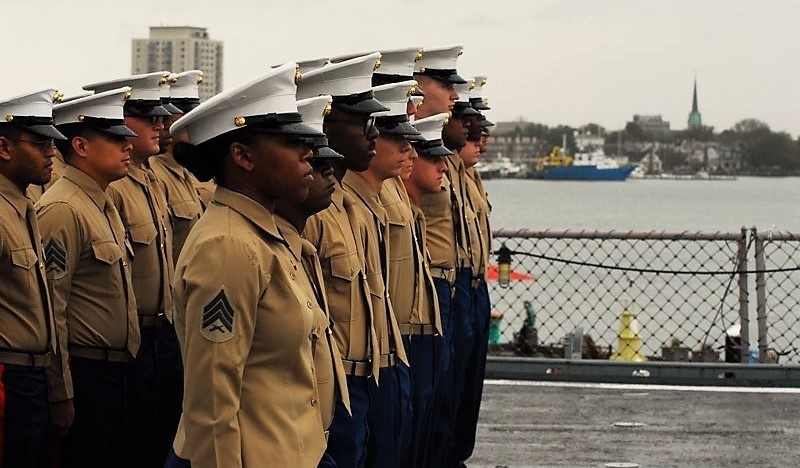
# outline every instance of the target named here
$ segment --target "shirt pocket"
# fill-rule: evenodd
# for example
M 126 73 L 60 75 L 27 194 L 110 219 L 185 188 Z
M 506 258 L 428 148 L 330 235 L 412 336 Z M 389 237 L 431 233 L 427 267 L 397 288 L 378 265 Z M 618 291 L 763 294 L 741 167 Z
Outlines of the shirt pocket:
M 38 260 L 35 251 L 28 246 L 10 250 L 11 261 L 14 267 L 11 272 L 12 276 L 10 284 L 15 286 L 8 291 L 11 299 L 11 303 L 16 305 L 22 310 L 30 308 L 32 304 L 41 304 L 41 297 L 35 297 L 38 293 L 38 281 L 36 277 L 36 266 Z
M 157 236 L 157 231 L 155 227 L 152 223 L 143 224 L 134 226 L 130 226 L 128 230 L 131 242 L 135 244 L 148 245 L 152 244 Z
M 396 262 L 413 258 L 413 239 L 411 230 L 408 223 L 403 221 L 388 221 L 388 228 L 390 239 L 390 245 L 397 248 L 390 248 L 389 253 L 389 261 Z
M 330 293 L 328 296 L 330 312 L 335 322 L 352 321 L 360 317 L 359 309 L 363 309 L 364 305 L 358 303 L 363 301 L 359 299 L 361 287 L 359 277 L 360 269 L 357 253 L 344 253 L 330 258 L 331 275 L 327 282 Z
M 113 265 L 121 259 L 123 255 L 122 249 L 112 241 L 99 241 L 92 243 L 92 249 L 95 259 L 108 265 Z
M 199 206 L 190 200 L 181 200 L 170 203 L 170 211 L 175 218 L 186 220 L 191 220 L 199 217 L 200 212 L 199 210 Z

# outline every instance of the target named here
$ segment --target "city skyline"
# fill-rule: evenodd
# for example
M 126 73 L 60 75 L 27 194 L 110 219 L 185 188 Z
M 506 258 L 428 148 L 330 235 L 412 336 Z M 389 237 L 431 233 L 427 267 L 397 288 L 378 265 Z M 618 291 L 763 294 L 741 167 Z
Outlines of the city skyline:
M 82 0 L 67 8 L 54 0 L 35 0 L 4 5 L 7 37 L 26 39 L 7 42 L 3 55 L 14 72 L 0 75 L 0 96 L 7 97 L 50 84 L 69 95 L 77 93 L 83 84 L 130 74 L 132 39 L 147 37 L 150 26 L 189 26 L 206 28 L 211 37 L 224 43 L 224 88 L 235 86 L 265 72 L 273 63 L 408 46 L 431 47 L 459 43 L 465 45 L 458 69 L 464 75 L 489 75 L 485 91 L 493 108 L 491 118 L 497 121 L 517 120 L 578 127 L 593 122 L 611 130 L 622 128 L 635 114 L 660 115 L 677 130 L 686 128 L 696 76 L 703 123 L 720 132 L 747 118 L 761 119 L 773 129 L 796 136 L 800 131 L 800 67 L 795 59 L 800 53 L 794 23 L 800 12 L 800 2 L 727 0 L 643 2 L 632 0 L 541 0 L 530 2 L 503 0 L 478 7 L 467 2 L 404 0 L 390 5 L 359 0 L 325 3 L 297 0 L 288 5 L 244 0 L 224 3 L 200 0 L 187 4 L 142 0 L 132 9 L 97 0 Z

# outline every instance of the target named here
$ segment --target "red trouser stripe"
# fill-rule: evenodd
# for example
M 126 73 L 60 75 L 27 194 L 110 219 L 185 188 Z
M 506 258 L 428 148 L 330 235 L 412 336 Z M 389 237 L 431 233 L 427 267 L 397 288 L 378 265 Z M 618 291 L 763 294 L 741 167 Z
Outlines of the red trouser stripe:
M 4 365 L 0 364 L 0 468 L 4 467 L 3 466 L 4 454 L 4 435 L 5 417 L 6 399 L 5 388 L 3 383 L 3 379 Z

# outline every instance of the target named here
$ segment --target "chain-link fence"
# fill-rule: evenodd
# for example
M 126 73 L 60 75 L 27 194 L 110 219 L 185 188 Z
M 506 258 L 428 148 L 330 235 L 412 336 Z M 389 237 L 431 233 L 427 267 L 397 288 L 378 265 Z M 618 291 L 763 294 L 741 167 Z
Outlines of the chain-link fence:
M 800 260 L 800 235 L 765 233 L 744 229 L 735 233 L 702 233 L 550 231 L 499 231 L 495 233 L 494 249 L 507 248 L 511 254 L 511 273 L 509 287 L 500 287 L 499 281 L 489 281 L 493 309 L 503 317 L 494 319 L 490 336 L 492 352 L 545 357 L 578 357 L 634 361 L 638 360 L 760 362 L 798 363 L 800 298 L 798 264 Z

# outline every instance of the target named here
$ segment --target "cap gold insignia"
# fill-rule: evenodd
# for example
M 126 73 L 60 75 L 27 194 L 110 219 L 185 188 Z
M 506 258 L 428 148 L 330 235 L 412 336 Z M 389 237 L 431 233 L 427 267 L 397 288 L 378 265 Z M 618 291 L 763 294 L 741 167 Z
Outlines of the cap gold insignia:
M 483 77 L 481 81 L 481 86 L 486 85 L 487 81 L 488 81 L 488 78 L 487 77 Z
M 302 74 L 299 66 L 300 65 L 296 66 L 295 77 L 294 76 L 295 85 L 298 86 L 300 85 L 302 78 Z
M 173 76 L 169 78 L 169 82 L 171 85 L 176 83 L 179 81 L 179 77 L 177 76 Z
M 416 91 L 417 89 L 416 85 L 414 85 L 409 88 L 407 92 L 407 97 L 409 97 L 413 95 Z
M 7 122 L 12 122 L 15 116 L 8 114 L 5 118 Z
M 421 107 L 424 101 L 424 97 L 422 97 L 419 101 L 419 102 L 416 107 L 418 110 Z
M 469 89 L 470 91 L 474 89 L 476 87 L 476 83 L 474 79 L 471 79 L 469 83 Z
M 332 112 L 332 105 L 331 101 L 328 101 L 325 106 L 323 110 L 322 115 L 324 117 L 328 115 Z
M 55 103 L 60 103 L 62 100 L 64 96 L 64 93 L 62 93 L 56 90 L 55 92 L 54 90 L 53 101 Z
M 203 74 L 199 74 L 197 78 L 197 84 L 201 84 L 204 80 Z
M 246 121 L 244 117 L 240 116 L 234 119 L 234 122 L 235 126 L 240 127 L 245 125 L 246 123 Z
M 373 69 L 373 71 L 375 71 L 379 69 L 381 65 L 381 58 L 379 57 L 375 62 Z
M 458 55 L 459 56 L 463 55 L 464 51 L 463 47 L 462 49 L 459 50 Z
M 489 103 L 489 100 L 486 98 L 483 99 L 484 105 L 485 103 L 488 107 Z
M 159 83 L 161 85 L 163 85 L 168 83 L 169 79 L 169 75 L 164 75 L 160 78 Z
M 422 59 L 422 58 L 424 54 L 424 49 L 420 49 L 417 53 L 414 59 L 414 62 L 417 62 Z
M 85 120 L 85 116 L 81 114 L 82 115 L 78 115 L 77 119 L 79 122 L 83 122 Z
M 132 95 L 131 91 L 126 91 L 123 97 L 124 100 L 128 100 L 130 99 Z
M 418 73 L 424 73 L 426 69 L 425 67 L 420 67 L 418 71 Z
M 450 121 L 450 116 L 446 116 L 443 122 L 443 127 L 449 123 Z

